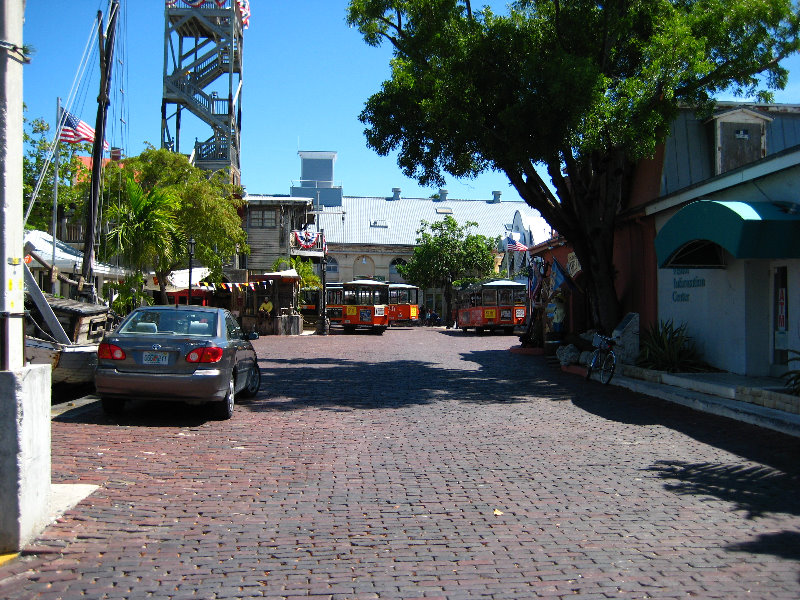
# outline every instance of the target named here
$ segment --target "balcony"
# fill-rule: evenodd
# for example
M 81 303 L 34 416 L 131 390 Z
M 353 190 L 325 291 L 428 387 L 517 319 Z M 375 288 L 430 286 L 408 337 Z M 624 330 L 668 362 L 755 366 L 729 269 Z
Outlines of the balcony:
M 290 232 L 290 246 L 289 248 L 291 256 L 311 257 L 316 257 L 323 258 L 325 251 L 325 243 L 322 235 L 318 232 L 294 230 Z

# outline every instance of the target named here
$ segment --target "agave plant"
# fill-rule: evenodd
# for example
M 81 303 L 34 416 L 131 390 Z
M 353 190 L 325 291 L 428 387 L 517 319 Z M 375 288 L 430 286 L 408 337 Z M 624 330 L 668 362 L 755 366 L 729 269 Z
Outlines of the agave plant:
M 795 395 L 800 395 L 800 369 L 795 369 L 785 372 L 782 377 L 787 381 L 785 381 L 785 388 L 788 393 Z M 787 360 L 789 363 L 797 361 L 800 361 L 800 351 L 794 350 L 789 350 L 789 353 L 795 355 Z
M 702 360 L 695 344 L 687 332 L 687 325 L 684 323 L 676 327 L 671 320 L 651 325 L 640 339 L 640 352 L 637 362 L 638 366 L 668 372 L 694 372 L 706 370 L 706 365 Z

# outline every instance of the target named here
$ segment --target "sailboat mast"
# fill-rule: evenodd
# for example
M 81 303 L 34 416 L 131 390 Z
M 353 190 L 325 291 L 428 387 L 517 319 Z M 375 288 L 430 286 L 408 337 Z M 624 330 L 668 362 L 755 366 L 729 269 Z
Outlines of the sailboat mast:
M 119 4 L 119 0 L 112 0 L 109 15 L 109 22 L 105 34 L 102 29 L 103 17 L 99 14 L 100 30 L 99 34 L 100 50 L 100 67 L 101 77 L 92 156 L 92 168 L 90 197 L 86 213 L 86 233 L 83 252 L 83 259 L 79 291 L 84 283 L 91 280 L 94 262 L 94 251 L 97 221 L 99 210 L 99 204 L 102 168 L 103 149 L 105 138 L 106 120 L 108 107 L 110 99 L 110 89 L 116 28 Z

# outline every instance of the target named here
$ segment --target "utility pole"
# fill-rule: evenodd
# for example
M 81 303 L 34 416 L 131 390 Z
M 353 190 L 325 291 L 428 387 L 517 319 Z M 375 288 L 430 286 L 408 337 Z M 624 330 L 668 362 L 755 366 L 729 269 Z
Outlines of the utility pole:
M 25 265 L 23 259 L 22 161 L 23 149 L 23 65 L 28 62 L 23 47 L 24 0 L 4 0 L 0 5 L 0 198 L 2 205 L 0 212 L 0 270 L 2 277 L 0 288 L 0 554 L 18 551 L 35 538 L 48 523 L 48 499 L 50 492 L 51 458 L 50 449 L 51 365 L 24 366 L 24 283 Z
M 0 214 L 0 228 L 2 235 L 2 254 L 0 268 L 2 280 L 0 287 L 0 336 L 2 347 L 0 358 L 0 369 L 6 371 L 20 368 L 23 364 L 24 287 L 23 240 L 22 181 L 23 131 L 22 104 L 23 65 L 25 61 L 22 46 L 23 0 L 9 0 L 3 2 L 0 16 L 1 21 L 0 40 L 4 46 L 0 50 L 0 69 L 3 73 L 0 88 L 0 193 L 2 197 L 2 210 Z
M 328 335 L 330 331 L 330 322 L 327 313 L 327 285 L 326 281 L 327 261 L 327 246 L 325 240 L 324 228 L 319 231 L 322 238 L 323 252 L 321 260 L 321 280 L 322 286 L 318 304 L 319 304 L 319 311 L 317 333 L 321 335 Z

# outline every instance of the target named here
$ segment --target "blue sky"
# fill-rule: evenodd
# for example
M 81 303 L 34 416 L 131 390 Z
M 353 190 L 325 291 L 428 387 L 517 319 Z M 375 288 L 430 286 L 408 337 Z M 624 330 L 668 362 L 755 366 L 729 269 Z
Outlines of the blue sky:
M 367 147 L 358 116 L 366 100 L 389 75 L 390 48 L 368 48 L 356 30 L 348 27 L 344 20 L 347 0 L 251 0 L 251 27 L 245 31 L 242 120 L 242 182 L 250 194 L 287 194 L 292 180 L 301 177 L 298 150 L 338 151 L 334 177 L 347 195 L 388 196 L 394 187 L 401 187 L 403 197 L 428 196 L 438 190 L 422 187 L 401 174 L 394 157 L 381 157 Z M 124 148 L 126 155 L 139 154 L 147 142 L 160 146 L 160 115 L 164 38 L 164 0 L 122 0 L 123 12 L 120 22 L 118 56 L 126 65 L 115 64 L 113 105 L 108 114 L 109 143 Z M 67 98 L 98 9 L 106 12 L 107 0 L 27 0 L 23 42 L 36 48 L 32 61 L 24 70 L 24 94 L 28 118 L 42 117 L 54 124 L 57 97 Z M 452 198 L 489 199 L 493 190 L 502 190 L 504 200 L 520 199 L 503 175 L 492 172 L 470 181 L 448 180 L 447 187 Z M 73 112 L 93 126 L 98 86 L 95 42 L 90 67 L 93 71 L 73 107 Z M 211 130 L 184 122 L 181 150 L 188 153 L 194 137 L 207 140 Z M 800 78 L 790 78 L 790 86 L 776 97 L 779 102 L 800 103 Z M 504 13 L 506 2 L 487 2 L 495 12 Z M 788 66 L 800 65 L 800 60 L 793 58 Z

